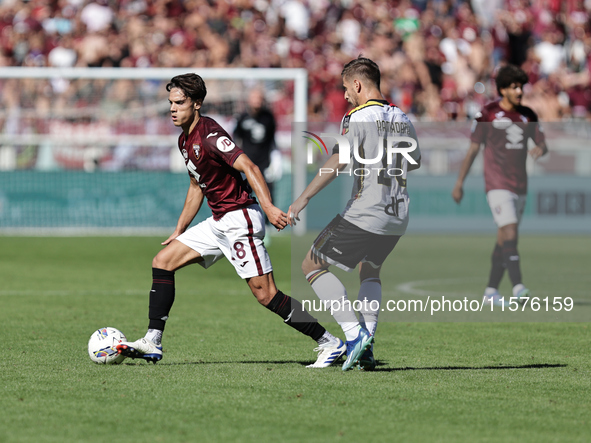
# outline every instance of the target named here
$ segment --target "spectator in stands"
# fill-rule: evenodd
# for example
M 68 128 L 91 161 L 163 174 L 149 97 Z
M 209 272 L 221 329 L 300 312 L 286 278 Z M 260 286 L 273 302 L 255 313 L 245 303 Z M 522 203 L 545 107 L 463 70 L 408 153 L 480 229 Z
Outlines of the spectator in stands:
M 222 0 L 214 2 L 199 0 L 188 2 L 177 0 L 63 0 L 48 2 L 40 0 L 0 1 L 0 65 L 16 66 L 74 66 L 153 67 L 304 67 L 310 70 L 311 120 L 326 120 L 334 117 L 333 100 L 316 100 L 326 91 L 331 91 L 339 76 L 337 67 L 352 55 L 364 54 L 379 62 L 390 99 L 418 118 L 438 119 L 465 118 L 475 83 L 479 82 L 487 87 L 477 100 L 483 102 L 495 96 L 489 67 L 505 63 L 518 64 L 529 74 L 532 87 L 552 74 L 560 74 L 560 81 L 554 84 L 552 94 L 563 97 L 573 97 L 579 92 L 590 95 L 589 68 L 591 57 L 591 3 L 580 0 L 561 2 L 554 0 L 448 0 L 374 0 L 370 6 L 360 0 Z M 577 113 L 587 109 L 577 101 Z M 453 112 L 441 112 L 445 103 Z

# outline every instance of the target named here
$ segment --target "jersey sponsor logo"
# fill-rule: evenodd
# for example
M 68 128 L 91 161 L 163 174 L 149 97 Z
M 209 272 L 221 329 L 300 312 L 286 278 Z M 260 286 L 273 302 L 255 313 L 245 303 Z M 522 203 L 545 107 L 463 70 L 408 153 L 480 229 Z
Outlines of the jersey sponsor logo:
M 513 123 L 506 131 L 506 135 L 508 143 L 505 144 L 506 149 L 523 149 L 524 144 L 522 143 L 524 139 L 523 134 L 523 129 Z
M 497 129 L 504 130 L 510 127 L 513 123 L 511 119 L 507 117 L 501 116 L 497 115 L 501 113 L 497 113 L 496 117 L 492 122 L 492 126 Z
M 197 160 L 200 158 L 200 152 L 201 148 L 199 144 L 193 144 L 193 149 L 195 156 Z
M 211 133 L 207 135 L 206 139 L 208 139 L 210 137 L 215 136 L 219 133 L 217 132 L 213 133 Z
M 217 138 L 216 144 L 217 148 L 222 152 L 228 152 L 234 149 L 236 145 L 235 144 L 235 143 L 225 136 L 224 136 Z
M 391 204 L 387 205 L 384 209 L 385 213 L 390 216 L 399 217 L 400 209 L 399 204 L 404 203 L 404 199 L 396 199 L 393 197 L 391 197 Z
M 205 187 L 205 184 L 200 183 L 201 177 L 201 176 L 197 171 L 197 169 L 194 163 L 190 160 L 186 163 L 186 166 L 190 174 L 195 178 L 198 183 L 199 181 L 199 186 L 203 188 Z

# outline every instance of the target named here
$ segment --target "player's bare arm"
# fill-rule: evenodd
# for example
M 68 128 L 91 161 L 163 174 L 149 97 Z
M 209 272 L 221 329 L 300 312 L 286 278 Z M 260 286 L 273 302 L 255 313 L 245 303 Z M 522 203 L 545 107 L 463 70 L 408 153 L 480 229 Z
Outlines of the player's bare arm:
M 176 228 L 169 238 L 162 243 L 162 245 L 167 245 L 186 230 L 200 209 L 204 199 L 204 195 L 195 178 L 191 176 L 190 183 L 183 209 L 178 219 Z
M 240 154 L 232 166 L 237 170 L 245 174 L 248 181 L 259 201 L 261 207 L 267 216 L 269 222 L 279 230 L 284 229 L 287 225 L 287 214 L 273 205 L 270 192 L 262 174 L 260 170 L 245 154 Z
M 528 152 L 531 157 L 535 160 L 547 154 L 548 150 L 547 146 L 545 142 L 543 142 L 538 145 L 537 145 L 530 150 Z
M 472 142 L 464 159 L 460 168 L 459 174 L 456 183 L 452 192 L 452 196 L 455 202 L 459 204 L 463 197 L 463 187 L 464 181 L 469 172 L 472 165 L 475 159 L 479 152 L 480 148 L 480 144 L 478 143 Z
M 326 162 L 319 171 L 315 178 L 310 183 L 304 191 L 290 206 L 288 211 L 289 222 L 291 226 L 296 226 L 296 220 L 299 221 L 299 214 L 307 205 L 312 198 L 333 181 L 337 174 L 337 170 L 340 171 L 344 169 L 349 163 L 339 163 L 339 154 L 333 154 Z

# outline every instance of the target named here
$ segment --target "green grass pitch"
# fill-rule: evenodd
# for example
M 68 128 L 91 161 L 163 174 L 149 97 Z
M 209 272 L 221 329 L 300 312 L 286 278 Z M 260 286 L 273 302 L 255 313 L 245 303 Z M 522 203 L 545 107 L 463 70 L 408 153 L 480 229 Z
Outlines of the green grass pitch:
M 305 369 L 315 358 L 313 341 L 282 324 L 280 319 L 259 305 L 226 261 L 206 271 L 194 265 L 177 272 L 177 297 L 165 335 L 163 360 L 156 365 L 127 359 L 121 366 L 99 366 L 91 362 L 85 350 L 90 333 L 102 326 L 119 327 L 132 341 L 144 334 L 147 323 L 147 302 L 151 281 L 151 261 L 164 238 L 48 238 L 0 237 L 0 402 L 0 442 L 72 442 L 93 441 L 158 442 L 299 441 L 576 442 L 590 441 L 591 427 L 590 324 L 583 322 L 534 322 L 464 322 L 383 321 L 379 326 L 376 346 L 377 372 L 341 371 L 340 365 L 323 370 Z M 489 236 L 409 236 L 399 244 L 390 260 L 395 271 L 384 276 L 385 298 L 412 297 L 442 294 L 479 297 L 486 279 L 492 240 Z M 520 242 L 524 276 L 533 293 L 574 297 L 579 314 L 590 320 L 590 237 L 523 237 Z M 278 287 L 310 296 L 299 267 L 301 251 L 292 255 L 289 236 L 274 237 L 270 249 Z M 354 273 L 344 277 L 352 295 L 358 286 Z M 337 324 L 327 323 L 328 330 L 343 337 Z M 309 247 L 310 237 L 295 244 Z

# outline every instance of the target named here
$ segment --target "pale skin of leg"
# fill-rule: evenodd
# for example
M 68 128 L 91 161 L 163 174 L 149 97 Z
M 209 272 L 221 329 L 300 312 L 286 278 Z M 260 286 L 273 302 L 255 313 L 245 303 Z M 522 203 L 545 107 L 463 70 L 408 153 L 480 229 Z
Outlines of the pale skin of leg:
M 197 263 L 203 260 L 202 256 L 197 252 L 177 240 L 173 240 L 170 244 L 159 252 L 154 258 L 152 263 L 152 267 L 169 271 L 175 271 L 190 264 Z M 271 272 L 261 276 L 257 276 L 246 279 L 246 281 L 256 299 L 261 305 L 266 306 L 270 303 L 278 291 L 273 278 L 273 273 Z
M 304 275 L 308 275 L 310 272 L 328 269 L 330 264 L 323 260 L 315 256 L 311 253 L 308 253 L 302 264 L 302 270 Z M 381 269 L 381 265 L 376 268 L 366 263 L 360 263 L 359 276 L 361 282 L 368 278 L 379 278 L 380 271 Z
M 505 241 L 510 241 L 514 240 L 517 241 L 518 237 L 518 224 L 514 223 L 502 227 L 498 229 L 497 234 L 497 245 L 502 246 Z

